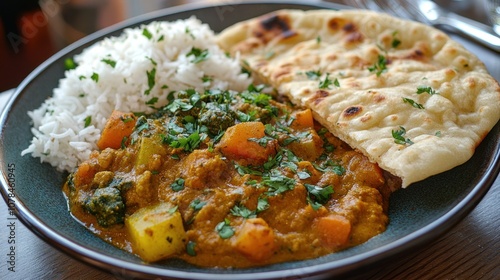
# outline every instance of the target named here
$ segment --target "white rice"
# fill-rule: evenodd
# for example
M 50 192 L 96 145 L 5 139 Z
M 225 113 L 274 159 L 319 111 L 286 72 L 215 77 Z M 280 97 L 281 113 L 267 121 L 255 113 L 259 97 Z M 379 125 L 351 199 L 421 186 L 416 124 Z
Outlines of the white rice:
M 52 165 L 60 171 L 73 171 L 77 165 L 88 158 L 92 150 L 97 148 L 96 143 L 108 117 L 114 109 L 126 112 L 148 112 L 153 110 L 145 103 L 157 96 L 158 102 L 153 105 L 159 108 L 167 103 L 166 97 L 170 91 L 193 89 L 200 91 L 207 89 L 235 90 L 242 91 L 252 82 L 247 74 L 242 74 L 240 65 L 237 58 L 230 58 L 215 44 L 215 35 L 208 25 L 201 23 L 196 17 L 172 22 L 155 22 L 132 29 L 127 29 L 118 37 L 107 38 L 88 48 L 74 58 L 78 66 L 74 69 L 65 72 L 65 76 L 54 91 L 52 96 L 37 109 L 28 113 L 33 122 L 32 132 L 34 136 L 29 147 L 22 151 L 22 155 L 28 154 Z M 207 59 L 198 63 L 193 63 L 194 55 L 186 56 L 194 47 L 201 50 L 209 50 Z M 148 95 L 148 73 L 156 68 L 155 82 Z M 115 68 L 102 60 L 116 61 Z M 85 128 L 85 119 L 91 117 L 91 124 Z M 204 75 L 210 77 L 211 81 L 203 82 Z

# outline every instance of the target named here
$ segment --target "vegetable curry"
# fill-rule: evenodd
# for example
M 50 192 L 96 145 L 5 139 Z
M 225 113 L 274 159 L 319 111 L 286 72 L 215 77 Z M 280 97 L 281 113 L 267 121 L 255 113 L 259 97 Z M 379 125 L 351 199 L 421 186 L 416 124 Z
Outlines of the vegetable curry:
M 138 256 L 146 262 L 154 262 L 170 258 L 178 258 L 203 267 L 248 267 L 287 261 L 313 258 L 357 245 L 384 231 L 388 220 L 386 213 L 390 191 L 381 169 L 316 123 L 310 110 L 294 107 L 285 100 L 279 100 L 263 92 L 263 87 L 251 85 L 246 91 L 240 92 L 210 90 L 202 93 L 191 90 L 169 93 L 167 105 L 147 114 L 113 111 L 97 144 L 99 148 L 69 176 L 64 188 L 73 215 L 101 238 Z

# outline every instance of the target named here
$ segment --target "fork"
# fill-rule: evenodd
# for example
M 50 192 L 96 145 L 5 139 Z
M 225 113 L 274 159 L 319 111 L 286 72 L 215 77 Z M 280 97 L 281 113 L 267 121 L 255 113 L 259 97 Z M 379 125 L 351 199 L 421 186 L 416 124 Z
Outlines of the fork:
M 432 1 L 426 0 L 345 0 L 346 4 L 359 8 L 368 9 L 381 12 L 385 12 L 392 15 L 404 18 L 417 20 L 426 24 L 438 27 L 464 35 L 499 53 L 500 51 L 500 38 L 493 32 L 493 28 L 489 26 L 446 10 L 442 8 Z

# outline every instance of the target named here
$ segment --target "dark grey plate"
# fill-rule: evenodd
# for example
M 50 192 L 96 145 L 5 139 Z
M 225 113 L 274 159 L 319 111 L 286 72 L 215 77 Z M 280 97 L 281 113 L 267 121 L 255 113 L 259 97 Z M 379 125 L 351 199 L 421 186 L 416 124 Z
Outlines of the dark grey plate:
M 496 125 L 477 150 L 473 158 L 466 163 L 449 171 L 425 180 L 393 194 L 389 210 L 390 224 L 387 231 L 361 245 L 341 252 L 310 260 L 285 263 L 256 268 L 227 270 L 199 268 L 177 260 L 171 260 L 154 264 L 143 264 L 137 257 L 116 248 L 96 237 L 71 217 L 61 190 L 66 175 L 58 172 L 48 164 L 40 164 L 39 160 L 28 156 L 21 157 L 21 151 L 27 147 L 32 137 L 29 118 L 27 112 L 36 108 L 47 98 L 63 76 L 64 68 L 63 60 L 80 52 L 86 47 L 105 37 L 120 34 L 123 28 L 135 26 L 155 20 L 173 20 L 194 15 L 218 31 L 236 22 L 282 8 L 310 9 L 315 8 L 343 9 L 347 7 L 333 4 L 309 4 L 305 2 L 295 2 L 288 4 L 277 2 L 255 2 L 213 6 L 187 6 L 167 9 L 128 21 L 96 33 L 66 48 L 49 59 L 28 76 L 18 88 L 0 118 L 0 155 L 2 194 L 6 201 L 14 194 L 10 205 L 15 205 L 19 219 L 37 235 L 62 251 L 80 260 L 110 272 L 118 276 L 147 278 L 164 277 L 191 279 L 255 279 L 342 276 L 357 274 L 368 268 L 425 245 L 447 231 L 473 209 L 488 190 L 498 173 L 500 124 Z

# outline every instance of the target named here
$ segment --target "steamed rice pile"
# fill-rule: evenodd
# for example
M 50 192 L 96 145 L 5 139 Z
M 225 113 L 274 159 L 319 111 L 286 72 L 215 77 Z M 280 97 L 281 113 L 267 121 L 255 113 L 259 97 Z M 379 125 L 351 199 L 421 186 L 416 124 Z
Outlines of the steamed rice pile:
M 97 148 L 96 143 L 108 117 L 114 109 L 126 112 L 151 112 L 150 106 L 161 107 L 167 103 L 168 92 L 190 89 L 201 91 L 208 89 L 233 90 L 242 91 L 252 82 L 247 74 L 243 73 L 237 59 L 230 58 L 216 45 L 214 32 L 205 24 L 194 18 L 172 22 L 155 22 L 136 28 L 124 30 L 122 36 L 108 38 L 93 45 L 74 58 L 78 66 L 74 69 L 66 71 L 64 78 L 60 80 L 58 88 L 54 89 L 53 96 L 45 102 L 37 109 L 28 113 L 33 122 L 32 132 L 34 136 L 29 147 L 23 151 L 22 156 L 29 153 L 43 162 L 49 163 L 60 171 L 73 171 L 79 163 L 87 159 L 92 151 Z

